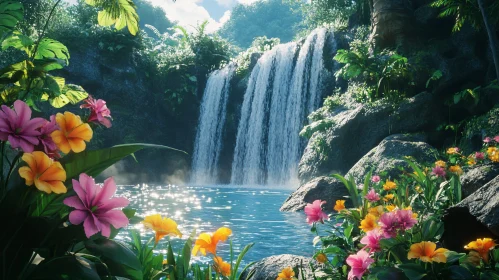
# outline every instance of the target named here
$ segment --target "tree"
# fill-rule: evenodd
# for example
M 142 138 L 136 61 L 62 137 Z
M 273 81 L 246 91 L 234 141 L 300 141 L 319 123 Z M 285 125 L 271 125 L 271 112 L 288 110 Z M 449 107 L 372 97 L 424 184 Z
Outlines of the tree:
M 455 17 L 456 22 L 453 28 L 454 32 L 459 31 L 466 22 L 470 24 L 477 30 L 482 29 L 482 23 L 487 32 L 490 47 L 496 71 L 496 75 L 499 82 L 499 42 L 496 31 L 495 29 L 499 22 L 499 2 L 495 0 L 435 0 L 431 5 L 434 7 L 439 7 L 444 8 L 440 14 L 441 17 L 445 17 L 450 16 Z
M 248 48 L 256 37 L 265 36 L 269 38 L 279 38 L 281 42 L 288 42 L 293 40 L 295 36 L 302 27 L 301 24 L 303 19 L 303 15 L 301 7 L 301 3 L 283 0 L 260 0 L 250 5 L 244 5 L 240 4 L 234 7 L 232 11 L 231 17 L 219 31 L 220 35 L 242 48 Z

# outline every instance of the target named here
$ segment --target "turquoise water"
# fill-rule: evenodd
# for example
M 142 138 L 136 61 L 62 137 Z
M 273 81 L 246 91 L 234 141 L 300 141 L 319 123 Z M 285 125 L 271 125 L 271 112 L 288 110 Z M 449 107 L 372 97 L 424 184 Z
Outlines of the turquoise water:
M 151 186 L 143 184 L 135 186 L 119 186 L 117 195 L 127 197 L 131 202 L 130 207 L 137 209 L 137 215 L 142 216 L 159 213 L 175 220 L 178 224 L 184 240 L 172 239 L 174 250 L 178 251 L 195 228 L 197 235 L 201 232 L 212 232 L 222 226 L 228 227 L 234 232 L 231 237 L 236 254 L 248 243 L 255 243 L 254 247 L 249 251 L 244 260 L 245 263 L 258 260 L 275 254 L 295 254 L 305 256 L 312 256 L 314 249 L 312 243 L 314 237 L 303 213 L 294 213 L 280 212 L 279 208 L 291 192 L 290 190 L 270 190 L 266 188 L 250 188 L 234 186 L 213 186 L 197 187 L 163 186 Z M 218 253 L 224 258 L 228 257 L 229 245 L 225 243 L 218 246 Z M 145 240 L 153 236 L 153 232 L 144 230 L 141 224 L 129 226 L 141 230 Z M 130 235 L 123 230 L 117 238 L 127 241 Z M 164 252 L 163 241 L 158 248 L 160 252 Z M 202 262 L 208 259 L 200 258 L 194 259 Z

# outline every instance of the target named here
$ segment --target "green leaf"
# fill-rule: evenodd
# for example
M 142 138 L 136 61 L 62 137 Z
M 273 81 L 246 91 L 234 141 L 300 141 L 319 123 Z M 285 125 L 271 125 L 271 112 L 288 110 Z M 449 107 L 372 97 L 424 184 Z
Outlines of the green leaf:
M 37 266 L 36 265 L 36 269 L 33 273 L 33 275 L 36 275 L 35 279 L 64 279 L 62 276 L 64 275 L 67 279 L 71 279 L 94 280 L 101 279 L 97 272 L 95 265 L 91 262 L 85 258 L 75 255 L 69 255 L 51 259 Z
M 139 18 L 137 13 L 135 4 L 130 0 L 99 1 L 91 0 L 86 2 L 92 5 L 100 6 L 104 9 L 98 13 L 98 21 L 100 25 L 105 26 L 110 26 L 115 25 L 116 30 L 120 30 L 127 26 L 129 31 L 132 35 L 136 35 L 139 29 L 139 25 L 138 24 Z
M 407 263 L 409 264 L 402 264 L 397 267 L 402 270 L 408 279 L 412 280 L 419 280 L 423 278 L 427 275 L 425 270 L 421 265 L 417 264 L 413 264 Z
M 34 41 L 30 38 L 18 32 L 14 32 L 14 33 L 5 39 L 2 43 L 2 50 L 5 50 L 11 47 L 20 50 L 25 51 L 28 55 L 30 54 L 29 49 L 34 43 Z
M 18 1 L 0 0 L 0 39 L 4 37 L 8 33 L 12 31 L 19 21 L 23 19 L 24 10 L 22 4 Z
M 66 85 L 64 85 L 61 91 L 62 93 L 56 97 L 50 99 L 50 104 L 55 108 L 60 108 L 70 103 L 74 105 L 87 98 L 88 97 L 88 93 L 81 87 L 76 85 L 70 84 Z
M 67 180 L 77 178 L 81 173 L 85 173 L 90 176 L 94 177 L 98 175 L 107 168 L 122 159 L 140 150 L 147 148 L 167 149 L 185 153 L 185 152 L 165 146 L 160 145 L 136 143 L 137 144 L 127 144 L 119 145 L 104 149 L 91 151 L 85 151 L 77 154 L 72 153 L 64 157 L 61 162 L 65 169 L 67 176 Z
M 130 249 L 120 242 L 103 238 L 93 240 L 89 240 L 85 241 L 85 248 L 95 255 L 99 256 L 107 266 L 109 270 L 113 275 L 118 276 L 127 277 L 138 280 L 143 279 L 142 272 L 142 267 L 140 262 L 136 255 Z
M 448 271 L 449 275 L 449 279 L 458 280 L 462 280 L 473 279 L 473 275 L 469 270 L 462 266 L 454 265 L 447 267 L 446 270 Z
M 67 47 L 61 43 L 52 39 L 46 38 L 41 40 L 39 44 L 35 55 L 35 59 L 56 58 L 60 59 L 65 61 L 66 65 L 69 65 L 69 60 L 70 56 Z

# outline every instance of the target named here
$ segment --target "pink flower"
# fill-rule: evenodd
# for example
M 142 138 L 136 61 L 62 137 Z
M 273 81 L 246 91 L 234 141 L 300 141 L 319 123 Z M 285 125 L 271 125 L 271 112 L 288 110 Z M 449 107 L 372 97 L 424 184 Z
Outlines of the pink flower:
M 432 170 L 432 174 L 436 175 L 438 177 L 445 177 L 446 173 L 444 168 L 440 166 L 436 165 L 438 166 L 435 166 Z
M 37 149 L 45 152 L 49 157 L 54 158 L 59 158 L 60 156 L 57 151 L 58 151 L 57 145 L 54 142 L 51 136 L 51 132 L 60 129 L 55 120 L 55 116 L 53 114 L 50 118 L 50 122 L 45 120 L 45 123 L 41 126 L 39 130 L 41 134 L 38 136 L 39 142 Z
M 484 143 L 488 143 L 492 141 L 493 140 L 489 137 L 485 137 L 483 140 Z
M 91 110 L 90 116 L 89 117 L 88 122 L 98 122 L 108 128 L 110 128 L 112 125 L 110 120 L 112 119 L 110 111 L 107 107 L 106 103 L 104 100 L 100 99 L 95 100 L 90 94 L 87 99 L 83 102 L 87 103 L 82 105 L 81 104 L 80 108 L 87 108 Z
M 304 211 L 307 216 L 307 223 L 311 224 L 315 222 L 319 222 L 323 223 L 323 220 L 328 218 L 328 215 L 322 211 L 322 209 L 321 205 L 325 203 L 326 203 L 326 201 L 316 200 L 311 204 L 307 204 L 305 207 Z
M 374 259 L 370 258 L 369 253 L 363 250 L 360 250 L 357 254 L 353 255 L 351 255 L 346 259 L 346 263 L 351 267 L 351 269 L 348 275 L 348 280 L 361 279 L 363 275 L 367 270 L 370 264 L 374 263 Z
M 383 213 L 380 217 L 378 221 L 378 223 L 383 231 L 386 238 L 392 237 L 392 238 L 396 236 L 399 228 L 398 225 L 398 218 L 396 213 L 394 212 L 386 212 L 388 213 Z
M 37 129 L 43 125 L 46 120 L 39 118 L 30 119 L 32 112 L 27 104 L 20 100 L 16 100 L 14 103 L 14 110 L 4 105 L 1 106 L 0 115 L 0 140 L 5 141 L 9 141 L 12 148 L 16 149 L 21 148 L 24 152 L 29 153 L 34 151 L 34 147 L 40 143 L 38 137 L 41 133 Z
M 499 135 L 497 135 L 493 138 L 496 143 L 499 143 Z
M 372 230 L 367 232 L 366 236 L 363 237 L 360 241 L 360 243 L 366 245 L 365 248 L 369 248 L 370 249 L 369 253 L 380 251 L 381 247 L 380 246 L 379 241 L 384 238 L 384 234 L 383 233 L 379 228 L 376 228 Z
M 413 216 L 413 212 L 410 210 L 398 210 L 396 213 L 398 220 L 398 226 L 400 230 L 405 230 L 403 231 L 410 229 L 417 223 L 417 218 L 416 220 Z
M 376 193 L 374 189 L 370 189 L 370 191 L 366 194 L 365 198 L 371 202 L 375 202 L 380 200 L 380 196 Z
M 371 180 L 373 183 L 377 183 L 380 182 L 381 178 L 379 177 L 381 176 L 375 175 L 373 176 L 372 176 Z
M 478 160 L 484 160 L 485 156 L 486 155 L 482 152 L 476 152 L 475 154 L 475 158 Z
M 105 180 L 102 188 L 95 184 L 94 179 L 86 174 L 81 173 L 78 181 L 73 179 L 73 187 L 77 195 L 69 197 L 64 200 L 65 205 L 75 208 L 69 215 L 69 221 L 73 224 L 77 225 L 83 223 L 85 233 L 88 238 L 99 232 L 105 237 L 109 237 L 111 232 L 110 224 L 116 229 L 128 226 L 128 219 L 122 211 L 115 208 L 128 206 L 129 202 L 128 199 L 121 197 L 112 197 L 116 191 L 116 185 L 112 177 Z

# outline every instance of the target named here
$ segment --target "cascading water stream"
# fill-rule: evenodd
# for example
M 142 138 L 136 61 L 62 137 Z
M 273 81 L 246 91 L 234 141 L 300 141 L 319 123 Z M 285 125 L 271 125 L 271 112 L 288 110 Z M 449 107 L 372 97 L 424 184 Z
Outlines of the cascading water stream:
M 305 142 L 299 136 L 299 132 L 305 121 L 306 115 L 316 109 L 320 102 L 321 80 L 321 74 L 323 70 L 323 52 L 326 35 L 326 29 L 317 29 L 308 36 L 301 47 L 295 62 L 296 52 L 298 47 L 294 42 L 278 46 L 263 55 L 258 61 L 250 76 L 244 98 L 238 130 L 232 170 L 231 184 L 278 184 L 283 185 L 295 180 L 297 174 L 296 169 Z
M 196 137 L 192 162 L 192 168 L 191 183 L 198 184 L 216 183 L 217 179 L 218 163 L 222 146 L 222 135 L 226 117 L 226 110 L 230 86 L 230 82 L 235 72 L 235 64 L 230 64 L 224 68 L 215 71 L 209 76 L 202 100 Z

